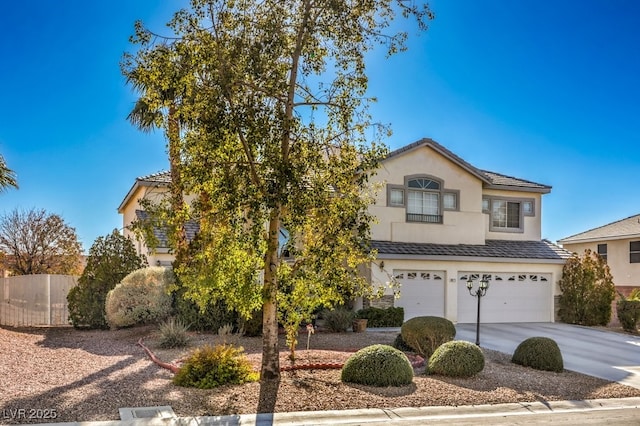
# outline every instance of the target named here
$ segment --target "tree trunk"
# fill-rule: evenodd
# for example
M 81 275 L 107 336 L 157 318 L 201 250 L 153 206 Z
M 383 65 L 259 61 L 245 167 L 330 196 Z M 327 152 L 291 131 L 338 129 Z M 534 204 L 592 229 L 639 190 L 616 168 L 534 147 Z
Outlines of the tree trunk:
M 277 257 L 280 208 L 276 206 L 271 212 L 269 224 L 269 236 L 268 247 L 265 259 L 263 297 L 263 345 L 259 399 L 257 413 L 274 413 L 280 380 L 277 310 L 277 292 L 278 288 L 277 275 L 278 255 Z
M 184 186 L 182 178 L 182 171 L 180 153 L 180 127 L 178 118 L 176 116 L 176 108 L 173 104 L 169 107 L 168 116 L 168 146 L 170 166 L 171 182 L 170 186 L 171 200 L 171 208 L 174 215 L 182 211 L 184 204 Z M 187 249 L 187 242 L 184 217 L 180 217 L 175 224 L 175 242 L 176 246 L 175 257 L 175 264 L 180 265 L 185 257 Z

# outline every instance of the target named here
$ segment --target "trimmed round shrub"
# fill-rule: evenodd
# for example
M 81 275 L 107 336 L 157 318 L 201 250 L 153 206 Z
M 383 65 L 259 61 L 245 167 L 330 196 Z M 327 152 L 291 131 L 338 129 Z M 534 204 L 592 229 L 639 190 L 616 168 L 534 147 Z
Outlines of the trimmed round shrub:
M 255 372 L 245 355 L 242 347 L 235 347 L 231 345 L 217 345 L 213 347 L 206 345 L 192 352 L 173 379 L 174 384 L 186 387 L 194 387 L 202 389 L 209 389 L 228 384 L 240 384 L 257 381 L 260 373 Z
M 426 359 L 430 357 L 437 348 L 444 343 L 453 340 L 456 334 L 456 330 L 454 324 L 445 318 L 432 316 L 425 316 L 421 317 L 414 317 L 404 323 L 401 328 L 402 340 L 417 353 Z
M 563 372 L 563 360 L 561 352 L 557 344 L 553 339 L 545 337 L 531 337 L 520 343 L 513 354 L 512 359 L 513 363 L 541 370 L 559 372 Z
M 341 373 L 341 380 L 344 382 L 360 384 L 380 387 L 393 386 L 402 386 L 412 383 L 413 377 L 413 369 L 407 357 L 400 351 L 388 345 L 377 344 L 363 348 L 351 356 L 346 362 Z
M 115 328 L 158 322 L 169 317 L 172 311 L 172 299 L 169 293 L 169 288 L 174 282 L 174 274 L 170 268 L 158 267 L 149 267 L 132 272 L 128 275 L 108 293 L 105 306 L 106 318 L 110 327 Z
M 443 344 L 436 349 L 428 361 L 427 373 L 455 377 L 470 377 L 475 375 L 483 370 L 485 363 L 484 355 L 478 346 L 469 342 L 463 341 L 450 341 Z

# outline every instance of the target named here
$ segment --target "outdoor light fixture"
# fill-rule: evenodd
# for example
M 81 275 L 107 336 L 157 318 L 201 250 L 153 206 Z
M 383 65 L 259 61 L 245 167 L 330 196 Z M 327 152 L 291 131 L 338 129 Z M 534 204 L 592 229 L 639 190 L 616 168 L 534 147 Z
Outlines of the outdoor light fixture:
M 476 333 L 476 340 L 475 345 L 480 346 L 479 330 L 480 324 L 480 308 L 481 304 L 480 301 L 483 296 L 485 296 L 489 286 L 489 282 L 484 276 L 479 282 L 479 286 L 477 290 L 473 290 L 474 282 L 470 274 L 466 284 L 466 285 L 469 292 L 471 296 L 477 297 L 477 310 Z

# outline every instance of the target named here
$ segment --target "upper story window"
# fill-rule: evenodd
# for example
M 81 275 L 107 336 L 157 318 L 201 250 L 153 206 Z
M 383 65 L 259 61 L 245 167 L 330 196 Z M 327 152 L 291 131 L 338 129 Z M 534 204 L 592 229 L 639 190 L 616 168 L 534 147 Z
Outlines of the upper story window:
M 640 263 L 640 241 L 633 241 L 631 242 L 630 243 L 630 263 Z
M 597 250 L 598 256 L 599 254 L 606 263 L 607 260 L 607 244 L 597 244 Z
M 524 199 L 493 197 L 484 197 L 482 201 L 482 208 L 484 213 L 490 214 L 490 231 L 501 232 L 524 232 L 524 216 L 535 216 L 535 208 L 533 199 Z
M 406 176 L 404 185 L 395 185 L 391 184 L 387 185 L 387 205 L 391 207 L 404 207 L 406 210 L 406 221 L 411 222 L 434 223 L 442 223 L 442 212 L 446 210 L 459 210 L 459 191 L 444 189 L 442 181 L 436 178 L 420 175 L 422 176 Z

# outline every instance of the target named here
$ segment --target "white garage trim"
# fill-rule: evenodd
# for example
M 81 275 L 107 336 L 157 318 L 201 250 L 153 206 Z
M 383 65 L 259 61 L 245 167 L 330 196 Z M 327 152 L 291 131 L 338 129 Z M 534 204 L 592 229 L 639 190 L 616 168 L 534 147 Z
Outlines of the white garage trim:
M 553 320 L 553 298 L 552 273 L 489 273 L 459 272 L 458 277 L 458 311 L 457 320 L 461 323 L 475 323 L 477 312 L 477 299 L 469 294 L 466 284 L 470 277 L 474 282 L 474 289 L 478 286 L 479 280 L 483 278 L 489 280 L 489 287 L 481 302 L 481 322 L 490 323 L 515 322 L 549 322 Z
M 405 313 L 404 317 L 405 321 L 411 318 L 419 316 L 445 316 L 445 297 L 446 275 L 445 271 L 415 270 L 393 270 L 394 279 L 400 284 L 400 295 L 399 299 L 395 301 L 395 306 L 404 308 Z

